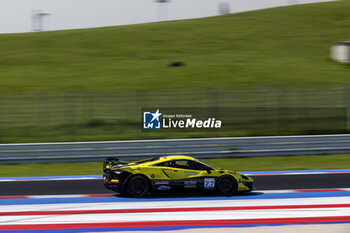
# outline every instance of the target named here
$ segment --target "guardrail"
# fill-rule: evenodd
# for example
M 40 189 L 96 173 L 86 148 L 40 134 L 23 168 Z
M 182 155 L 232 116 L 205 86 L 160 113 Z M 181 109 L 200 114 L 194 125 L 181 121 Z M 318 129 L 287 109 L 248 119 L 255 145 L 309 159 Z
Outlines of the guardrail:
M 317 135 L 295 136 L 244 137 L 216 138 L 178 139 L 152 140 L 112 141 L 90 142 L 37 143 L 13 144 L 0 144 L 0 163 L 25 163 L 48 162 L 69 162 L 102 161 L 109 156 L 117 157 L 126 160 L 132 160 L 145 158 L 162 155 L 188 155 L 200 158 L 242 157 L 275 156 L 282 156 L 308 154 L 319 154 L 350 153 L 350 134 L 342 135 Z

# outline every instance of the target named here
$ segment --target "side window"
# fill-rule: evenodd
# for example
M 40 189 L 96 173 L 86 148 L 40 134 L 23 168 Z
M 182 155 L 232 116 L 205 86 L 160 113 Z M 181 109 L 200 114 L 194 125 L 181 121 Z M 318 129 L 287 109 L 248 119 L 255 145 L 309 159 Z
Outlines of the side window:
M 209 167 L 205 165 L 194 161 L 190 161 L 190 169 L 195 170 L 206 170 L 210 169 Z
M 210 169 L 209 167 L 203 164 L 199 163 L 195 161 L 187 160 L 174 160 L 170 161 L 167 161 L 156 164 L 153 166 L 170 167 L 183 169 L 198 170 L 205 170 Z
M 167 162 L 163 162 L 153 165 L 155 166 L 170 167 L 174 167 L 174 161 L 165 161 Z
M 175 162 L 175 167 L 177 168 L 186 169 L 190 169 L 189 161 L 187 160 L 177 160 L 173 161 Z

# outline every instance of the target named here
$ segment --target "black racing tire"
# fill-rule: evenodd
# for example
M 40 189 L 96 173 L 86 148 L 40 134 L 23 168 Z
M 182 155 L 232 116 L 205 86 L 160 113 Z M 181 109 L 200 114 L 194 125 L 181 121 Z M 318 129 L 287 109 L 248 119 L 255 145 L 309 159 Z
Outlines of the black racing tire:
M 233 178 L 229 176 L 223 176 L 219 178 L 216 183 L 216 188 L 219 193 L 225 196 L 231 196 L 237 193 L 238 187 L 237 181 Z
M 126 191 L 129 196 L 134 197 L 143 197 L 147 195 L 150 189 L 150 183 L 148 179 L 146 177 L 142 176 L 135 176 L 131 178 L 130 178 L 129 182 L 128 180 Z

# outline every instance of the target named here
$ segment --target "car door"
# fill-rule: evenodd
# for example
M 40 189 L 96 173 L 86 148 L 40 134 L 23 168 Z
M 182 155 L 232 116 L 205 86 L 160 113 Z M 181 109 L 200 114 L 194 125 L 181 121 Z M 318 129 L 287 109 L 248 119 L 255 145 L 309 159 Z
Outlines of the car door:
M 164 163 L 164 167 L 161 169 L 168 178 L 176 180 L 183 179 L 187 178 L 189 175 L 194 175 L 198 173 L 189 171 L 189 165 L 188 161 L 184 160 L 173 160 Z
M 190 161 L 188 160 L 175 160 L 174 162 L 174 166 L 173 170 L 175 179 L 189 179 L 191 178 L 200 176 L 200 173 L 197 171 L 191 170 Z
M 177 168 L 176 164 L 174 160 L 170 160 L 172 161 L 167 161 L 153 165 L 158 169 L 161 171 L 164 177 L 164 178 L 171 179 L 179 179 L 183 178 L 183 173 L 182 169 Z
M 215 189 L 216 180 L 219 175 L 218 175 L 216 170 L 207 166 L 207 165 L 201 163 L 196 161 L 191 160 L 189 164 L 191 170 L 196 171 L 198 172 L 197 187 L 199 189 L 204 189 L 206 190 Z
M 202 177 L 205 172 L 207 171 L 203 170 L 194 170 L 192 164 L 191 166 L 192 162 L 191 160 L 174 160 L 173 168 L 172 170 L 174 179 L 174 183 L 175 181 L 177 187 L 181 188 L 190 189 L 197 189 L 201 188 L 203 182 Z

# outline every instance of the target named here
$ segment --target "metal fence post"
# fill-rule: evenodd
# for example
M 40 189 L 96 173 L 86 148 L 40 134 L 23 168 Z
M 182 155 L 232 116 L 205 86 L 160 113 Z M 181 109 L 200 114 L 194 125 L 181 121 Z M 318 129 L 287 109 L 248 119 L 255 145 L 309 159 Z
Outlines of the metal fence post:
M 208 110 L 207 115 L 208 117 L 212 117 L 213 112 L 214 113 L 219 114 L 220 107 L 219 96 L 219 92 L 218 88 L 210 88 L 212 89 L 208 89 L 206 97 L 207 97 L 207 108 Z
M 278 130 L 277 130 L 279 134 L 284 135 L 286 131 L 287 133 L 289 128 L 288 123 L 288 113 L 287 104 L 288 106 L 287 99 L 287 93 L 286 89 L 280 88 L 275 91 L 277 91 L 276 95 L 277 99 L 277 115 L 278 113 L 277 120 Z
M 74 95 L 70 93 L 65 93 L 63 97 L 64 99 L 64 124 L 66 128 L 66 133 L 73 141 L 75 137 L 75 102 Z
M 46 96 L 43 95 L 45 94 L 38 92 L 40 93 L 32 94 L 37 96 L 35 97 L 37 98 L 32 98 L 37 100 L 35 101 L 37 106 L 36 108 L 37 110 L 37 126 L 39 127 L 43 125 L 45 118 L 43 115 L 44 114 L 46 115 L 45 107 L 43 102 Z
M 0 93 L 0 142 L 4 141 L 2 140 L 3 130 L 4 132 L 3 125 L 4 127 L 3 121 L 4 117 L 3 104 L 3 95 L 4 94 Z
M 349 120 L 350 108 L 350 85 L 348 84 L 344 84 L 343 87 L 343 95 L 345 111 L 345 120 L 346 132 L 349 133 L 350 124 Z

